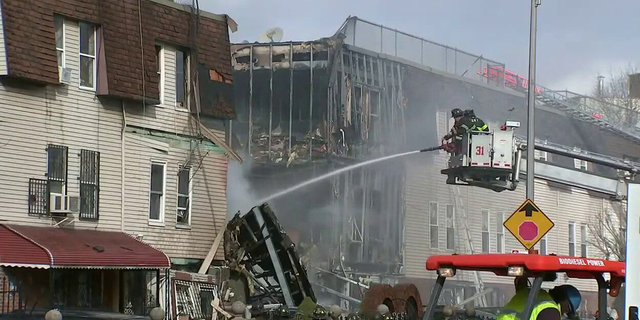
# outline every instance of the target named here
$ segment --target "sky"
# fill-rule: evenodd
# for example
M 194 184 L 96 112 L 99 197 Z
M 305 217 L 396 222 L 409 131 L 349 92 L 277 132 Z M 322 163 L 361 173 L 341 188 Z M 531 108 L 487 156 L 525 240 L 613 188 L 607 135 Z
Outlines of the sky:
M 320 1 L 298 0 L 199 0 L 201 9 L 214 13 L 227 14 L 238 23 L 238 31 L 230 34 L 232 42 L 257 41 L 262 33 L 271 27 L 281 27 L 284 31 L 283 41 L 296 40 L 312 40 L 333 35 L 349 15 L 354 16 L 433 41 L 453 47 L 506 64 L 507 69 L 527 77 L 528 71 L 530 0 L 328 0 Z M 607 76 L 630 65 L 640 67 L 640 0 L 543 0 L 538 9 L 537 57 L 537 83 L 555 90 L 569 90 L 584 94 L 591 93 L 598 75 Z

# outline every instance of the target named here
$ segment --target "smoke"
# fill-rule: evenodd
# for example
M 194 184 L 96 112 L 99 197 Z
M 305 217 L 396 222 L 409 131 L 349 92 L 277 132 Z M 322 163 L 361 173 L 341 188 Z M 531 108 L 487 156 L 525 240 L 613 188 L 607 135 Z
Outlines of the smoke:
M 231 219 L 239 210 L 243 214 L 249 211 L 253 207 L 258 204 L 259 198 L 253 190 L 249 181 L 246 176 L 246 170 L 251 167 L 250 158 L 243 155 L 243 159 L 246 159 L 243 165 L 242 165 L 236 161 L 232 161 L 228 163 L 227 180 L 227 219 Z

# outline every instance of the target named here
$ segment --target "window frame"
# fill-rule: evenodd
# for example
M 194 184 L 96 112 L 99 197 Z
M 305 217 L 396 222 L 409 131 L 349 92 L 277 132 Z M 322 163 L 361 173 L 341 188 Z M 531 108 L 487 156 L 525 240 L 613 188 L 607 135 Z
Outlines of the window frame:
M 167 166 L 167 161 L 161 160 L 151 160 L 149 172 L 150 173 L 149 180 L 149 203 L 147 212 L 147 216 L 149 225 L 164 226 L 166 207 L 166 202 Z M 153 170 L 154 165 L 162 166 L 163 170 L 162 193 L 160 205 L 158 219 L 151 219 L 151 204 L 153 192 L 152 188 Z
M 175 96 L 174 108 L 179 111 L 189 112 L 190 108 L 190 101 L 191 81 L 190 83 L 191 75 L 191 51 L 187 48 L 179 47 L 175 49 L 175 61 L 176 67 L 174 89 L 176 93 Z M 178 64 L 184 62 L 186 56 L 186 66 L 183 66 L 183 94 L 184 104 L 181 106 L 178 99 L 178 91 L 179 81 Z M 182 59 L 178 59 L 178 52 L 181 52 L 183 56 Z
M 62 30 L 61 29 L 62 39 L 62 48 L 59 48 L 57 42 L 57 38 L 56 41 L 56 55 L 58 51 L 62 53 L 61 57 L 61 61 L 59 67 L 64 68 L 66 67 L 66 21 L 64 17 L 59 15 L 54 15 L 53 20 L 54 18 L 54 25 L 55 33 L 57 33 L 58 29 L 57 31 L 56 21 L 58 18 L 61 22 Z M 61 69 L 59 72 L 61 77 Z
M 436 249 L 439 248 L 439 235 L 438 220 L 439 202 L 429 202 L 429 221 L 428 219 L 429 226 L 429 240 L 430 248 Z M 435 204 L 435 225 L 433 222 L 434 213 L 433 210 Z M 434 237 L 434 229 L 435 231 L 435 238 Z
M 584 258 L 588 258 L 588 229 L 587 224 L 583 223 L 580 226 L 581 239 L 580 246 L 581 244 L 580 256 Z
M 582 160 L 574 158 L 574 168 L 580 170 L 588 171 L 588 163 L 586 160 Z M 576 147 L 575 147 L 572 149 L 576 152 L 582 152 L 582 148 Z
M 46 198 L 47 204 L 47 215 L 51 215 L 51 208 L 53 204 L 50 200 L 52 194 L 60 195 L 64 198 L 68 195 L 68 191 L 69 179 L 68 180 L 69 163 L 68 159 L 69 153 L 69 147 L 62 145 L 48 144 L 46 149 L 47 157 L 47 174 L 46 172 L 47 182 Z M 56 149 L 62 150 L 62 154 L 64 165 L 64 169 L 63 178 L 52 178 L 51 171 L 52 162 L 49 160 L 52 154 L 52 150 Z M 61 183 L 61 192 L 51 192 L 52 188 L 52 183 L 59 182 Z
M 482 209 L 481 212 L 481 249 L 482 253 L 489 253 L 491 252 L 491 248 L 490 217 L 490 210 L 488 209 Z M 487 237 L 486 250 L 485 249 L 485 233 Z M 487 230 L 485 230 L 485 215 L 486 217 L 486 222 Z
M 97 25 L 89 22 L 83 21 L 79 21 L 78 25 L 78 81 L 79 89 L 86 90 L 95 91 L 97 87 L 97 36 Z M 93 36 L 94 42 L 93 46 L 94 48 L 94 52 L 93 56 L 89 54 L 82 53 L 82 24 L 88 25 L 93 27 Z M 93 72 L 92 87 L 82 86 L 82 57 L 93 59 Z
M 445 223 L 446 227 L 446 242 L 447 242 L 446 246 L 447 250 L 455 250 L 456 248 L 455 234 L 456 218 L 456 210 L 455 206 L 451 204 L 446 204 L 446 219 Z M 451 232 L 451 242 L 452 240 L 451 247 L 449 242 Z M 451 207 L 451 215 L 449 210 Z
M 576 256 L 576 237 L 575 226 L 575 222 L 569 222 L 568 229 L 569 250 L 568 255 L 571 256 Z
M 176 185 L 176 196 L 177 194 L 176 203 L 176 228 L 191 228 L 192 217 L 193 187 L 192 188 L 193 179 L 192 175 L 193 169 L 191 166 L 185 165 L 178 165 L 178 171 Z M 188 218 L 186 223 L 178 221 L 178 210 L 180 210 L 179 203 L 180 197 L 185 197 L 185 195 L 181 195 L 179 190 L 180 184 L 180 172 L 186 167 L 188 171 L 188 188 L 189 193 L 186 196 L 188 205 L 186 209 L 188 213 Z
M 80 154 L 80 160 L 79 175 L 78 179 L 79 183 L 79 195 L 80 199 L 79 220 L 87 220 L 92 221 L 99 220 L 100 179 L 100 152 L 86 149 L 81 149 Z M 95 187 L 93 192 L 94 202 L 94 208 L 95 212 L 91 213 L 87 213 L 83 212 L 83 186 L 88 186 L 86 185 Z M 94 177 L 90 177 L 89 179 L 84 179 L 83 173 L 87 173 L 83 168 L 83 164 L 85 159 L 94 161 Z
M 505 229 L 503 224 L 505 220 L 505 213 L 503 212 L 497 212 L 496 215 L 496 252 L 499 253 L 504 253 L 505 251 Z
M 156 51 L 159 47 L 160 51 L 156 53 L 160 70 L 155 70 L 159 77 L 159 99 L 160 103 L 159 106 L 163 106 L 165 99 L 165 81 L 166 73 L 165 46 L 161 43 L 156 43 L 155 45 Z
M 539 246 L 539 250 L 541 255 L 547 255 L 548 249 L 547 234 L 540 239 Z

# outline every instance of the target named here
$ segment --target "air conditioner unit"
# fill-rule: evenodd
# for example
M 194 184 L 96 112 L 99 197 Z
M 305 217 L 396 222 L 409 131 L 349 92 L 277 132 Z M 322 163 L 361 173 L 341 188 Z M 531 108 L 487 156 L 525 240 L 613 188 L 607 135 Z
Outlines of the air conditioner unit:
M 58 67 L 59 71 L 59 81 L 60 83 L 69 84 L 71 83 L 71 77 L 72 69 L 70 68 L 62 67 Z
M 50 196 L 50 213 L 55 214 L 59 214 L 78 213 L 79 211 L 80 201 L 79 196 L 74 196 L 52 193 Z
M 63 194 L 52 193 L 50 194 L 49 209 L 50 213 L 55 214 L 64 214 L 69 213 L 68 208 L 68 198 L 64 195 Z

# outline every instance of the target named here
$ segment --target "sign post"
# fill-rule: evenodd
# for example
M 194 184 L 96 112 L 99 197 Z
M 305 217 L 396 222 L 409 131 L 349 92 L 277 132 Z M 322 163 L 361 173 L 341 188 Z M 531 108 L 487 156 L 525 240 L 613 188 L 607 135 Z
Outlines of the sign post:
M 503 225 L 527 250 L 531 250 L 554 226 L 554 224 L 531 199 L 526 199 L 512 214 L 505 221 Z

